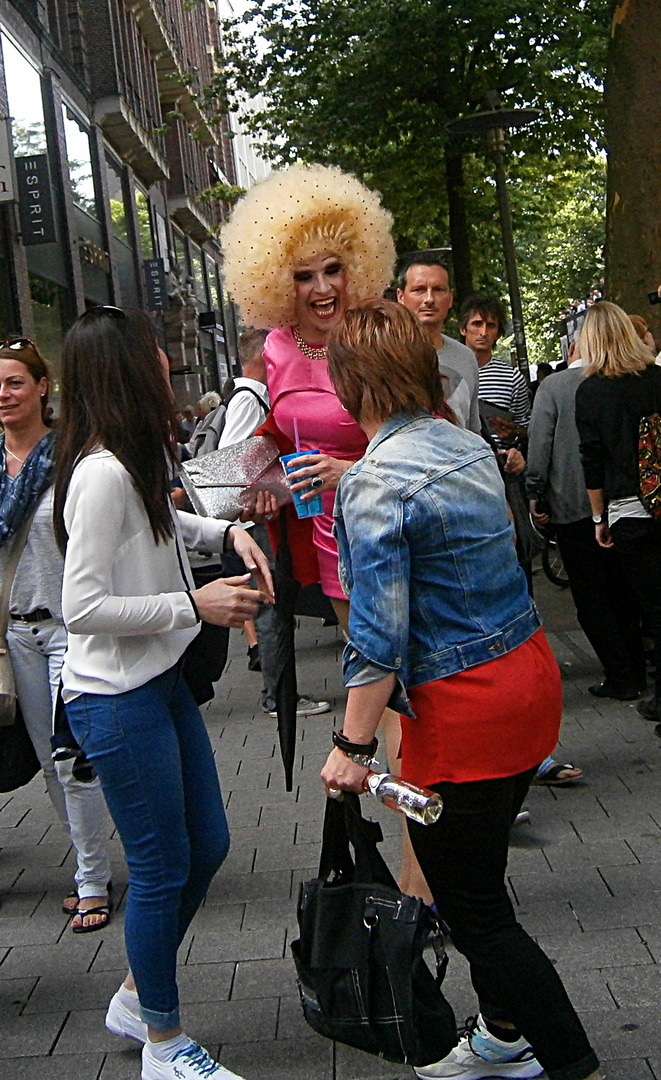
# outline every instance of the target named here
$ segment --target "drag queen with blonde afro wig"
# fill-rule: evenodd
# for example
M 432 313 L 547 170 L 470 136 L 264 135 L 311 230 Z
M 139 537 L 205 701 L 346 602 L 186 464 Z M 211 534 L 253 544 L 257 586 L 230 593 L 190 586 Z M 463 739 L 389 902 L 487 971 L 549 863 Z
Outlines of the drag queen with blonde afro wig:
M 355 177 L 333 167 L 296 165 L 274 172 L 242 197 L 222 235 L 225 281 L 246 325 L 271 329 L 264 350 L 271 407 L 270 425 L 283 447 L 294 450 L 295 420 L 302 452 L 294 488 L 305 491 L 304 499 L 321 491 L 324 513 L 313 518 L 313 540 L 323 592 L 330 597 L 342 622 L 346 626 L 349 606 L 339 581 L 337 548 L 332 533 L 334 492 L 344 472 L 365 452 L 367 437 L 340 404 L 327 372 L 326 338 L 348 308 L 382 294 L 391 281 L 395 255 L 391 234 L 391 216 L 381 205 L 378 194 L 366 188 Z M 320 450 L 313 456 L 304 451 Z

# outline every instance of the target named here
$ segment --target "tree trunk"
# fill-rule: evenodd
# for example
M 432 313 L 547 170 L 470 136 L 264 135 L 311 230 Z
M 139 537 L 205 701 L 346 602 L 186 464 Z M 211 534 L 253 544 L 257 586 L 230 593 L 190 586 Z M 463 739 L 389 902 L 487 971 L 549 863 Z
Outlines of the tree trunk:
M 445 168 L 449 213 L 449 222 L 455 293 L 458 305 L 473 292 L 470 240 L 464 193 L 463 153 L 450 143 L 445 148 Z
M 661 3 L 657 0 L 616 0 L 610 40 L 606 86 L 606 131 L 608 150 L 606 267 L 606 296 L 622 306 L 629 314 L 638 313 L 652 319 L 653 334 L 661 345 L 661 306 L 650 307 L 646 296 L 661 283 L 661 132 L 660 124 L 661 78 Z

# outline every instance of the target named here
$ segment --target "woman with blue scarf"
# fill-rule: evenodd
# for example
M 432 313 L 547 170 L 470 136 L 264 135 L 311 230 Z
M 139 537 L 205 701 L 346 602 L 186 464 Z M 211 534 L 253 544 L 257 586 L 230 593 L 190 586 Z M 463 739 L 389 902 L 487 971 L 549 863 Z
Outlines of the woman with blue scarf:
M 74 776 L 72 758 L 54 763 L 51 757 L 52 718 L 67 640 L 61 614 L 61 596 L 63 561 L 53 534 L 52 476 L 53 470 L 54 433 L 45 423 L 49 389 L 48 367 L 32 342 L 26 339 L 5 342 L 0 349 L 0 417 L 5 431 L 0 437 L 0 569 L 4 573 L 19 526 L 33 515 L 25 547 L 19 561 L 12 588 L 7 638 L 20 707 L 43 772 L 50 799 L 75 848 L 77 860 L 76 890 L 62 902 L 64 913 L 73 914 L 71 928 L 75 934 L 101 930 L 110 918 L 108 892 L 110 869 L 106 848 L 107 815 L 98 777 L 86 783 Z

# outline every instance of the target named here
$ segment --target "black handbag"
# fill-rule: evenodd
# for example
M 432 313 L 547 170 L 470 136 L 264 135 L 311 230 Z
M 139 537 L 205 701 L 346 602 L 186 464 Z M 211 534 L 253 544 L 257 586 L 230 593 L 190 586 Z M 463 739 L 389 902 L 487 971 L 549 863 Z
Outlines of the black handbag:
M 25 725 L 20 706 L 17 701 L 12 723 L 0 727 L 0 792 L 10 792 L 30 782 L 41 768 Z
M 298 906 L 299 937 L 291 946 L 296 966 L 303 1013 L 308 1024 L 321 1035 L 400 1064 L 427 1065 L 443 1059 L 458 1042 L 454 1013 L 440 990 L 447 962 L 437 922 L 421 899 L 402 894 L 376 846 L 383 838 L 379 823 L 362 819 L 358 796 L 346 792 L 342 801 L 327 799 L 319 877 L 301 885 Z M 422 957 L 428 934 L 432 933 L 436 960 L 435 978 Z M 355 863 L 350 852 L 350 842 L 355 852 Z
M 183 675 L 198 706 L 204 704 L 212 699 L 215 693 L 213 684 L 220 679 L 226 666 L 229 644 L 229 628 L 202 621 L 199 633 L 186 648 L 183 659 Z M 198 588 L 221 577 L 230 576 L 223 566 L 213 565 L 197 567 L 192 570 L 195 587 Z

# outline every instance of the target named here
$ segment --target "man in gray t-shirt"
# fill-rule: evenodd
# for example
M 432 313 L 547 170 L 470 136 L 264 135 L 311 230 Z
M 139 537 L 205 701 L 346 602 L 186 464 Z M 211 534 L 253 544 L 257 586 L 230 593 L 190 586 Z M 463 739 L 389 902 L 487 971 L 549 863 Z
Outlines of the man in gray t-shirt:
M 428 332 L 437 350 L 440 371 L 443 376 L 446 398 L 461 425 L 479 434 L 480 426 L 478 399 L 478 365 L 471 349 L 442 333 L 447 315 L 453 303 L 453 292 L 450 286 L 448 266 L 440 259 L 431 253 L 422 253 L 409 262 L 400 273 L 397 294 L 398 301 L 411 310 Z

